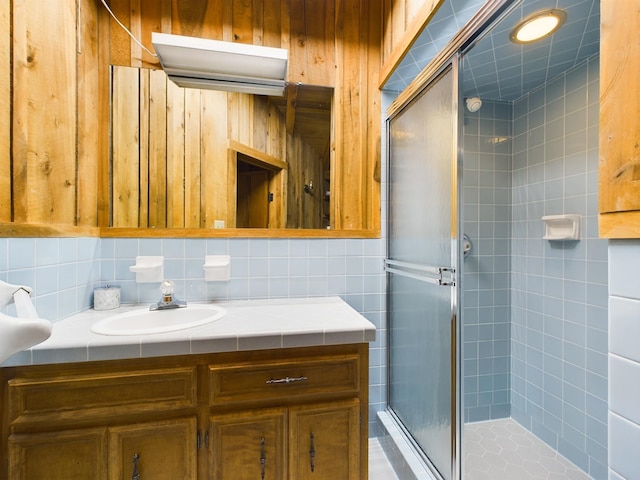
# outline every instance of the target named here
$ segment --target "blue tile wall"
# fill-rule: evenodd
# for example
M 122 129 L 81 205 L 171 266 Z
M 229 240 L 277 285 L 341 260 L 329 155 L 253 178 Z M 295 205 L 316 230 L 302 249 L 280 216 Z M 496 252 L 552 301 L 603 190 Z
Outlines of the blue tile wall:
M 0 279 L 9 283 L 30 286 L 33 290 L 33 302 L 40 316 L 55 321 L 87 309 L 91 307 L 93 287 L 99 282 L 99 263 L 96 259 L 99 252 L 100 240 L 95 238 L 0 238 Z M 4 313 L 14 314 L 13 305 L 2 309 Z
M 464 232 L 472 241 L 472 250 L 464 260 L 462 304 L 463 337 L 464 421 L 482 421 L 510 416 L 510 292 L 511 155 L 511 103 L 484 101 L 481 110 L 472 113 L 465 109 L 463 147 L 463 208 Z
M 607 242 L 597 237 L 599 61 L 596 56 L 513 103 L 513 137 L 511 277 L 511 413 L 513 417 L 596 479 L 606 478 L 607 452 L 607 307 L 608 303 Z M 544 241 L 542 215 L 574 213 L 582 216 L 580 241 Z
M 640 443 L 640 353 L 637 344 L 640 333 L 640 240 L 612 240 L 609 245 L 609 262 L 610 294 L 609 329 L 610 334 L 609 349 L 610 372 L 609 383 L 609 480 L 630 480 L 637 477 L 640 470 L 640 457 L 637 453 L 637 447 Z

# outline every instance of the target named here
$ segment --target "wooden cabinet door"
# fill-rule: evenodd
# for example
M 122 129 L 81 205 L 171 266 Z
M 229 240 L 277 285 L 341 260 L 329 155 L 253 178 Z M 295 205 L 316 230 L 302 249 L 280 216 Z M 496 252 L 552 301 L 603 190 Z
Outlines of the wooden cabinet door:
M 170 479 L 175 480 L 197 480 L 197 422 L 195 417 L 190 417 L 120 426 L 110 427 L 108 436 L 109 462 L 109 480 L 130 480 L 135 477 L 136 469 L 140 480 Z
M 307 406 L 291 407 L 289 419 L 289 478 L 299 480 L 339 480 L 360 480 L 360 455 L 359 400 L 353 400 Z
M 613 0 L 600 0 L 600 64 L 599 175 L 599 235 L 604 238 L 640 238 L 640 117 L 637 112 L 640 99 L 640 90 L 637 85 L 640 72 L 640 42 L 629 40 L 636 37 L 635 27 L 640 20 L 640 3 L 636 0 L 621 2 Z
M 225 414 L 211 417 L 210 428 L 210 471 L 214 480 L 284 480 L 288 478 L 286 474 L 286 436 L 287 412 L 286 408 L 276 408 Z
M 89 428 L 76 430 L 48 433 L 12 435 L 9 439 L 9 461 L 8 478 L 15 480 L 84 480 L 88 479 L 101 480 L 107 480 L 107 434 L 106 428 Z

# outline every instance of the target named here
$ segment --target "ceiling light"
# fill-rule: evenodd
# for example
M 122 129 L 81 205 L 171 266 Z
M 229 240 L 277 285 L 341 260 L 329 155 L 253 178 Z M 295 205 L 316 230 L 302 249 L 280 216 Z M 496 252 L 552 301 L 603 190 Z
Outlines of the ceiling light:
M 510 38 L 512 42 L 522 44 L 530 43 L 546 37 L 554 33 L 566 20 L 566 14 L 563 10 L 553 9 L 547 9 L 532 14 L 520 21 L 510 32 Z
M 164 71 L 173 82 L 182 87 L 221 90 L 265 95 L 282 96 L 284 92 L 287 69 L 288 53 L 286 49 L 239 43 L 152 32 L 152 43 L 159 58 Z

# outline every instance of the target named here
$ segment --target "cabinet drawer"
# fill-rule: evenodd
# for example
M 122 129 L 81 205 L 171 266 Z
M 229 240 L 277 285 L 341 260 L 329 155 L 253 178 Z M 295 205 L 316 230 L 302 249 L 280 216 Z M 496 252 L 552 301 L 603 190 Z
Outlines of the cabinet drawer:
M 131 371 L 111 374 L 78 375 L 55 378 L 14 378 L 8 382 L 8 393 L 10 420 L 13 425 L 93 419 L 171 409 L 195 407 L 197 403 L 196 388 L 196 367 Z
M 293 399 L 299 399 L 313 396 L 313 398 L 357 395 L 360 387 L 359 359 L 357 355 L 343 355 L 334 357 L 325 357 L 316 360 L 307 358 L 301 359 L 289 359 L 264 363 L 260 365 L 250 364 L 209 366 L 210 384 L 210 405 L 225 405 L 257 401 L 282 400 L 288 403 Z

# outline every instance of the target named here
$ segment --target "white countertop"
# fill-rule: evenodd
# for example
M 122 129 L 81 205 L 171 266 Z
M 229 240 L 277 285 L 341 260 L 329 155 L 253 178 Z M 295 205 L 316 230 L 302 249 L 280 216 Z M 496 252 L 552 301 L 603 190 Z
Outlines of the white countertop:
M 107 336 L 93 333 L 90 326 L 106 317 L 135 309 L 148 308 L 148 305 L 129 305 L 107 311 L 89 310 L 54 323 L 51 337 L 44 342 L 9 358 L 2 366 L 46 364 L 209 353 L 370 342 L 375 340 L 375 326 L 338 297 L 322 297 L 316 298 L 213 302 L 227 309 L 227 315 L 207 325 L 165 333 L 147 335 Z

